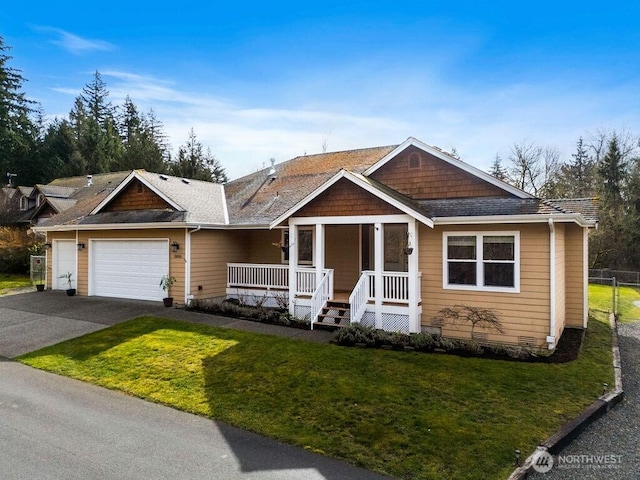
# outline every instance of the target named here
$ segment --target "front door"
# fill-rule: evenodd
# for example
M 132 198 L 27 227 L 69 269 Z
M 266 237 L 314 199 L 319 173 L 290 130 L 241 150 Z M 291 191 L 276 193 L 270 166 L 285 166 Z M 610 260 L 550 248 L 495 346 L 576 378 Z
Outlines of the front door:
M 77 283 L 76 272 L 76 257 L 77 249 L 75 240 L 53 240 L 53 247 L 52 277 L 52 289 L 57 290 L 65 290 L 70 288 L 67 278 L 61 278 L 61 276 L 71 273 L 72 288 L 76 288 Z

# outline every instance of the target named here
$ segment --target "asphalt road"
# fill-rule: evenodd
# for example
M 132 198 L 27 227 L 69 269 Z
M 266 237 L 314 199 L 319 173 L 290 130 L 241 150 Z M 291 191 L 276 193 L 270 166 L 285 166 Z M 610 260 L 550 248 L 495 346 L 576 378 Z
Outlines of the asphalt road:
M 203 418 L 85 383 L 34 369 L 5 358 L 95 330 L 155 309 L 144 302 L 120 302 L 96 299 L 70 301 L 62 296 L 27 294 L 0 298 L 0 480 L 147 479 L 293 479 L 297 480 L 380 479 L 387 478 L 340 461 Z

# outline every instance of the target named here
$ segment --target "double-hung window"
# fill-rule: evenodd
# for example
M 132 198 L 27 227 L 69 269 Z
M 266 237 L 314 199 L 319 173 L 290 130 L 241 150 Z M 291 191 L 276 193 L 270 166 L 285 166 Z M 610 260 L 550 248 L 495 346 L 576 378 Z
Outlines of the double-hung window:
M 519 232 L 496 232 L 476 233 L 463 233 L 445 233 L 443 239 L 444 243 L 443 266 L 443 287 L 449 289 L 459 289 L 514 292 L 519 292 Z

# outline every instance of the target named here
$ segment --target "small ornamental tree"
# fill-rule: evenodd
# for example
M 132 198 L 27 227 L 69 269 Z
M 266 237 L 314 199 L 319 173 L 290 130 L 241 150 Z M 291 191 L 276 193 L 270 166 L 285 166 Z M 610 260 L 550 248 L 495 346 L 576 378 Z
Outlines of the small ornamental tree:
M 449 323 L 453 325 L 467 323 L 471 323 L 471 337 L 474 338 L 475 328 L 477 326 L 501 333 L 505 333 L 498 316 L 492 310 L 484 308 L 465 305 L 456 305 L 452 307 L 446 307 L 440 310 L 433 319 L 435 323 L 441 323 L 439 324 Z

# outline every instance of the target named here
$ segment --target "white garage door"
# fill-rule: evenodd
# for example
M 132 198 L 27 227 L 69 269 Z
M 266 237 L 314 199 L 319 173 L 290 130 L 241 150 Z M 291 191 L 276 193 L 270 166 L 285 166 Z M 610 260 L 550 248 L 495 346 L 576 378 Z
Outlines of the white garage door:
M 59 277 L 68 273 L 72 273 L 72 288 L 77 288 L 76 279 L 76 240 L 53 240 L 52 288 L 56 290 L 65 290 L 70 287 L 66 278 Z
M 168 240 L 93 240 L 90 246 L 91 254 L 90 275 L 90 288 L 89 295 L 124 298 L 147 300 L 160 300 L 165 296 L 165 292 L 159 286 L 161 278 L 169 272 L 169 247 Z

